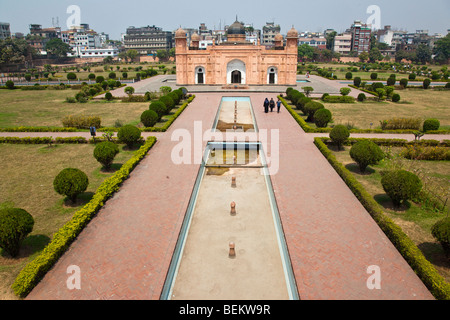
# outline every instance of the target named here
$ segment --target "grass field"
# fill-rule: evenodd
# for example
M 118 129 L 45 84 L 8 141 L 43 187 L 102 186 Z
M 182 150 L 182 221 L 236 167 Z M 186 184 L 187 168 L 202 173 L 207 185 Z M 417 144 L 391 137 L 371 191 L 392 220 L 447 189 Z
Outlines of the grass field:
M 439 91 L 411 89 L 395 91 L 401 95 L 401 100 L 399 103 L 387 102 L 379 102 L 367 101 L 362 103 L 358 102 L 351 104 L 336 104 L 324 103 L 325 108 L 329 109 L 333 113 L 334 124 L 346 124 L 350 123 L 359 129 L 370 129 L 372 124 L 372 128 L 380 127 L 380 121 L 392 118 L 414 118 L 418 117 L 424 120 L 428 118 L 435 118 L 439 120 L 441 125 L 441 129 L 450 129 L 450 91 Z
M 334 152 L 335 157 L 350 170 L 356 178 L 380 205 L 385 212 L 413 241 L 423 253 L 428 260 L 432 263 L 443 277 L 450 282 L 450 261 L 446 258 L 443 250 L 440 244 L 435 240 L 431 234 L 431 228 L 434 223 L 445 217 L 448 213 L 438 212 L 423 207 L 409 200 L 409 205 L 395 210 L 389 197 L 385 193 L 381 184 L 381 171 L 389 167 L 393 161 L 401 161 L 405 169 L 418 172 L 422 179 L 427 179 L 427 183 L 433 183 L 435 187 L 447 190 L 446 196 L 450 196 L 449 192 L 450 188 L 450 161 L 416 161 L 393 159 L 395 160 L 383 160 L 380 164 L 369 167 L 366 174 L 361 174 L 357 165 L 351 158 L 349 154 L 350 147 L 346 147 L 345 151 Z M 394 154 L 400 152 L 401 148 L 389 150 Z
M 18 258 L 12 259 L 0 249 L 0 299 L 16 299 L 9 288 L 22 267 L 40 252 L 48 242 L 54 233 L 68 221 L 76 211 L 89 201 L 102 182 L 120 168 L 127 160 L 131 158 L 134 151 L 124 150 L 122 144 L 119 148 L 120 152 L 115 158 L 111 171 L 105 172 L 93 156 L 94 145 L 58 145 L 51 147 L 44 145 L 22 145 L 0 144 L 0 160 L 2 164 L 2 170 L 0 170 L 0 206 L 18 207 L 27 210 L 34 218 L 35 222 L 33 231 L 24 242 Z M 60 171 L 68 167 L 78 168 L 86 173 L 89 179 L 89 186 L 85 193 L 80 196 L 74 205 L 63 196 L 56 193 L 53 188 L 53 180 Z
M 61 70 L 53 75 L 48 75 L 55 80 L 67 80 L 67 74 L 72 72 L 76 74 L 77 78 L 83 81 L 87 81 L 89 74 L 93 73 L 97 76 L 102 76 L 107 80 L 110 72 L 116 72 L 116 79 L 122 79 L 122 73 L 127 71 L 127 78 L 135 78 L 137 71 L 133 68 L 140 67 L 145 70 L 152 68 L 156 70 L 162 74 L 162 70 L 159 69 L 159 66 L 164 66 L 168 70 L 167 73 L 170 73 L 175 65 L 173 62 L 168 61 L 163 63 L 133 64 L 113 64 L 107 66 L 110 68 L 106 71 L 104 70 L 104 66 L 91 67 L 90 71 L 84 71 L 80 65 L 79 70 L 81 71 L 73 70 L 69 70 L 66 72 L 63 71 L 64 66 L 61 66 Z M 117 67 L 121 67 L 118 70 Z M 128 68 L 132 68 L 129 71 Z
M 107 102 L 103 101 L 84 103 L 69 103 L 65 102 L 66 97 L 74 97 L 78 91 L 69 89 L 63 90 L 48 90 L 24 91 L 20 90 L 0 90 L 0 127 L 4 128 L 22 126 L 49 126 L 62 127 L 62 120 L 65 116 L 74 115 L 86 115 L 99 116 L 102 121 L 102 126 L 114 126 L 116 120 L 120 120 L 124 124 L 130 124 L 137 125 L 140 121 L 140 115 L 149 107 L 149 102 L 141 103 L 123 103 L 119 101 Z

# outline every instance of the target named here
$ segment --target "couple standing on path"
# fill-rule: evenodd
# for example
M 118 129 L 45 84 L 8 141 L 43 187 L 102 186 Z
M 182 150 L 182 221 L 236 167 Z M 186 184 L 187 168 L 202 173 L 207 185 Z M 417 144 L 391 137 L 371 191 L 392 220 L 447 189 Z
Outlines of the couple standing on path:
M 275 107 L 275 103 L 272 97 L 270 101 L 269 101 L 267 97 L 264 102 L 264 107 L 265 113 L 269 113 L 269 109 L 270 107 L 270 112 L 273 112 L 273 110 Z M 277 104 L 276 102 L 277 109 L 277 113 L 279 113 L 280 112 L 281 102 L 278 98 Z

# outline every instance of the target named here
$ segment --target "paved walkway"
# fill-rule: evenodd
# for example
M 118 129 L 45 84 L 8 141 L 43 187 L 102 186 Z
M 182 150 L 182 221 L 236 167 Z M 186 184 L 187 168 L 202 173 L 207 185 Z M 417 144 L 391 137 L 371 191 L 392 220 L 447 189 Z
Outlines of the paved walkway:
M 266 94 L 252 93 L 237 94 L 251 97 L 259 130 L 279 129 L 279 148 L 271 145 L 277 131 L 269 131 L 267 155 L 272 159 L 272 169 L 279 165 L 278 171 L 271 176 L 300 298 L 306 299 L 434 299 L 429 292 L 326 160 L 312 143 L 312 136 L 304 133 L 287 111 L 283 108 L 281 113 L 264 114 L 262 104 Z M 30 294 L 27 299 L 159 299 L 178 236 L 199 168 L 199 164 L 175 165 L 171 159 L 172 150 L 180 141 L 171 141 L 172 134 L 180 128 L 185 133 L 190 133 L 193 143 L 199 140 L 204 131 L 211 128 L 222 93 L 200 94 L 173 124 L 168 132 L 159 135 L 157 143 L 115 195 L 107 203 L 53 268 Z M 68 290 L 66 286 L 67 275 L 66 270 L 69 265 L 78 265 L 81 270 L 81 290 Z M 366 285 L 368 277 L 367 268 L 374 265 L 379 266 L 381 274 L 381 290 L 369 290 Z M 195 144 L 192 149 L 202 153 L 207 141 L 202 141 L 200 146 Z M 194 127 L 195 121 L 201 121 L 202 128 Z M 195 158 L 194 150 L 190 156 Z M 50 133 L 55 137 L 60 134 Z

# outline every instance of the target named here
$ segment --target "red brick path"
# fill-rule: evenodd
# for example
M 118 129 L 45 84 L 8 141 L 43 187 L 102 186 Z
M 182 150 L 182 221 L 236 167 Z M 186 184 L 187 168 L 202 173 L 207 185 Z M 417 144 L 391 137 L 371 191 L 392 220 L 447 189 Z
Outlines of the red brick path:
M 312 143 L 311 137 L 305 134 L 283 107 L 281 113 L 264 114 L 262 107 L 264 94 L 251 94 L 254 109 L 259 129 L 280 128 L 280 170 L 271 177 L 274 188 L 299 293 L 301 299 L 433 299 L 431 295 L 348 188 Z M 193 134 L 195 121 L 202 121 L 204 130 L 211 128 L 222 94 L 199 94 L 193 102 L 174 123 L 168 132 L 159 136 L 158 142 L 124 184 L 119 192 L 108 202 L 54 267 L 31 293 L 27 299 L 159 299 L 183 219 L 200 165 L 174 165 L 171 160 L 172 149 L 179 141 L 171 142 L 171 133 L 177 129 L 186 129 Z M 81 270 L 81 290 L 68 290 L 66 286 L 68 276 L 66 272 L 68 265 L 78 265 Z M 381 290 L 369 290 L 366 285 L 368 277 L 367 268 L 372 265 L 379 265 L 381 273 Z M 268 150 L 269 155 L 274 157 L 274 150 Z

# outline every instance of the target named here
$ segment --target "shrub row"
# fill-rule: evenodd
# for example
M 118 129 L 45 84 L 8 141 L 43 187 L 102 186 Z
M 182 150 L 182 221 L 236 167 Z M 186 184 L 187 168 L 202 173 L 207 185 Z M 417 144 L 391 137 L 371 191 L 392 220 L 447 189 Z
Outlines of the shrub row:
M 314 129 L 316 128 L 311 128 L 307 123 L 301 116 L 297 114 L 297 112 L 293 110 L 283 97 L 279 96 L 278 97 L 282 103 L 288 111 L 293 117 L 304 131 L 308 133 L 315 132 L 330 132 L 332 128 L 320 128 Z
M 91 201 L 78 211 L 74 215 L 71 220 L 64 225 L 57 233 L 55 233 L 52 240 L 35 259 L 28 264 L 21 271 L 13 283 L 12 288 L 15 294 L 20 297 L 25 297 L 33 289 L 46 273 L 57 261 L 68 248 L 74 240 L 114 193 L 119 190 L 120 186 L 128 177 L 131 172 L 136 166 L 146 155 L 156 141 L 156 137 L 149 137 L 146 142 L 140 149 L 136 151 L 132 158 L 125 163 L 113 176 L 105 180 L 97 190 Z
M 73 132 L 80 131 L 76 128 L 72 127 L 32 127 L 19 126 L 21 127 L 1 128 L 0 127 L 0 132 Z
M 425 160 L 431 160 L 435 161 L 444 160 L 450 160 L 450 147 L 430 146 L 413 145 L 409 145 L 404 148 L 400 154 L 403 157 L 408 159 Z
M 378 204 L 357 180 L 350 171 L 341 164 L 327 147 L 321 138 L 315 138 L 314 142 L 317 147 L 345 182 L 393 244 L 434 296 L 437 299 L 447 300 L 450 299 L 450 284 L 440 275 L 432 264 L 425 258 L 423 254 L 409 237 L 392 220 L 385 216 Z
M 16 137 L 0 137 L 0 143 L 21 144 L 48 144 L 52 143 L 63 144 L 84 144 L 89 142 L 83 137 L 67 137 L 65 138 L 61 137 L 57 137 L 55 140 L 51 137 L 26 137 L 22 138 Z
M 74 115 L 70 115 L 68 116 L 67 116 L 62 119 L 62 123 L 64 127 L 74 127 L 80 129 L 88 129 L 91 127 L 101 128 L 101 121 L 100 117 L 96 116 L 92 116 L 80 115 L 76 116 Z
M 147 132 L 165 132 L 178 117 L 185 109 L 195 98 L 195 94 L 194 96 L 189 97 L 187 101 L 181 106 L 178 109 L 171 118 L 167 121 L 166 121 L 162 127 L 151 127 L 143 128 L 142 131 Z
M 426 147 L 431 146 L 450 147 L 450 140 L 445 140 L 441 141 L 435 140 L 429 140 L 409 141 L 405 139 L 399 139 L 377 138 L 371 138 L 370 140 L 374 142 L 380 146 L 403 147 L 410 146 L 419 146 Z M 345 145 L 352 145 L 358 142 L 368 138 L 348 138 L 344 144 Z M 327 137 L 322 137 L 322 141 L 327 144 L 331 142 L 331 139 Z
M 327 95 L 329 96 L 324 97 L 323 101 L 327 103 L 353 103 L 355 102 L 355 98 L 351 96 L 333 96 Z

